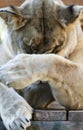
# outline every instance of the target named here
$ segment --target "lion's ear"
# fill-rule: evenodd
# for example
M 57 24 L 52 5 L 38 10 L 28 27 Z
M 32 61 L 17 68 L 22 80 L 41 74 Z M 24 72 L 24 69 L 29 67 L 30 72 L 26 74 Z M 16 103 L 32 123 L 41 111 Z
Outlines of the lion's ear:
M 83 10 L 83 6 L 76 5 L 73 5 L 69 6 L 62 8 L 59 9 L 59 20 L 60 24 L 64 27 L 71 23 L 72 23 L 80 16 L 80 12 Z
M 11 6 L 9 7 L 0 9 L 0 16 L 3 20 L 4 19 L 5 22 L 9 27 L 10 28 L 14 30 L 18 30 L 19 29 L 25 25 L 27 21 L 21 14 L 21 13 L 17 7 Z

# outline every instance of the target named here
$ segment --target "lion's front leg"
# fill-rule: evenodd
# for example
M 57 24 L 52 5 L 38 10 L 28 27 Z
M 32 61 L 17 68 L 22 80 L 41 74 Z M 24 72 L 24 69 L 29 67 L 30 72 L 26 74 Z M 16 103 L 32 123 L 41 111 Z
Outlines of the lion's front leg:
M 3 85 L 5 84 L 0 83 L 0 111 L 1 117 L 5 126 L 7 129 L 8 130 L 21 130 L 25 129 L 30 126 L 30 120 L 32 116 L 32 109 L 28 103 L 26 103 L 26 101 L 20 96 L 11 88 L 7 88 L 7 86 Z
M 7 64 L 3 65 L 0 69 L 0 82 L 4 83 L 5 84 L 9 87 L 12 87 L 16 89 L 21 89 L 26 87 L 26 86 L 31 84 L 32 83 L 33 83 L 38 80 L 44 80 L 42 81 L 46 80 L 45 81 L 49 78 L 45 75 L 47 75 L 48 67 L 49 66 L 51 65 L 46 63 L 48 62 L 46 62 L 49 58 L 48 56 L 42 55 L 41 57 L 41 55 L 37 57 L 37 60 L 36 57 L 38 55 L 36 55 L 21 54 L 17 55 L 14 59 L 10 60 Z
M 83 102 L 82 104 L 83 96 L 83 87 L 81 87 L 83 84 L 83 65 L 82 65 L 75 63 L 72 62 L 60 56 L 52 54 L 33 55 L 21 54 L 17 56 L 15 58 L 0 68 L 0 80 L 4 83 L 11 87 L 18 88 L 23 88 L 32 83 L 38 80 L 44 81 L 48 81 L 50 83 L 51 87 L 55 89 L 55 99 L 57 95 L 57 100 L 63 105 L 69 108 L 75 109 L 77 108 L 82 109 L 83 107 Z

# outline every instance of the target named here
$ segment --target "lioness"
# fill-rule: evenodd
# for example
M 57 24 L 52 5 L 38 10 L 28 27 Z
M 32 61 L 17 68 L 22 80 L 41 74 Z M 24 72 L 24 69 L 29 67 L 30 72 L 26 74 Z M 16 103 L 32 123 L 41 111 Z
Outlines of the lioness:
M 83 46 L 82 40 L 83 32 L 82 32 L 80 20 L 82 16 L 82 12 L 83 6 L 75 6 L 77 5 L 68 6 L 64 5 L 62 1 L 58 0 L 32 0 L 30 1 L 26 0 L 20 7 L 16 7 L 12 6 L 5 8 L 0 9 L 0 17 L 3 19 L 2 24 L 4 24 L 4 28 L 2 28 L 1 34 L 1 38 L 0 53 L 2 57 L 0 60 L 1 67 L 0 68 L 0 113 L 5 126 L 9 130 L 20 130 L 25 129 L 30 125 L 30 121 L 32 114 L 32 109 L 28 103 L 11 88 L 7 87 L 12 87 L 16 89 L 21 89 L 37 81 L 47 81 L 51 87 L 52 92 L 55 99 L 59 101 L 61 104 L 70 109 L 82 109 L 83 107 L 82 98 L 83 100 L 83 92 L 82 88 L 83 80 L 83 66 L 82 64 L 83 60 L 82 55 L 83 51 L 82 50 Z M 41 54 L 44 53 L 55 53 L 58 55 L 52 54 Z M 36 53 L 31 55 L 24 53 Z

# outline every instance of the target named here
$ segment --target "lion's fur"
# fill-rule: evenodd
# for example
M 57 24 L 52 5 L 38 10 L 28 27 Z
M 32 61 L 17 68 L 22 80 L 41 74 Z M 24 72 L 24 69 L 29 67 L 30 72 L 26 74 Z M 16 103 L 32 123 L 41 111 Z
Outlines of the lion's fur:
M 75 109 L 82 109 L 83 107 L 82 98 L 83 100 L 83 89 L 82 91 L 83 78 L 83 34 L 81 26 L 82 16 L 81 12 L 83 8 L 82 6 L 66 6 L 62 1 L 58 0 L 33 0 L 29 1 L 27 0 L 19 7 L 12 6 L 0 9 L 0 17 L 4 20 L 0 20 L 4 27 L 0 34 L 0 54 L 2 57 L 0 60 L 0 83 L 1 81 L 0 88 L 1 90 L 5 90 L 5 86 L 8 87 L 13 87 L 16 89 L 20 89 L 24 88 L 28 85 L 32 85 L 27 88 L 27 89 L 22 91 L 28 99 L 27 99 L 30 104 L 35 107 L 45 106 L 49 101 L 53 101 L 54 99 L 58 100 L 61 104 L 68 108 Z M 7 129 L 9 130 L 9 126 L 16 127 L 12 122 L 16 121 L 15 116 L 16 112 L 14 115 L 14 119 L 11 120 L 11 125 L 8 121 L 7 124 L 4 123 Z M 41 96 L 36 94 L 36 88 L 37 92 L 41 93 L 40 90 L 42 88 L 43 93 L 45 87 L 49 87 L 46 95 L 46 88 L 45 89 L 45 96 L 47 95 L 47 97 L 43 98 L 44 92 Z M 25 110 L 25 103 L 22 97 L 21 101 L 24 105 L 23 110 L 32 115 L 31 109 Z M 38 83 L 33 83 L 37 81 L 49 82 L 47 83 L 43 84 L 43 88 Z M 3 121 L 5 121 L 8 117 L 4 116 L 4 113 L 1 114 Z M 3 101 L 3 105 L 0 101 L 1 108 L 3 108 L 4 101 L 2 96 L 0 100 Z M 9 97 L 12 97 L 11 88 L 6 89 L 11 93 Z M 40 98 L 39 102 L 36 105 L 36 99 Z M 9 101 L 5 101 L 5 105 L 7 105 Z M 6 112 L 12 116 L 12 114 L 8 111 Z M 25 128 L 31 124 L 28 124 L 24 126 Z M 32 99 L 31 95 L 35 97 L 35 99 Z M 49 54 L 47 53 L 57 53 L 55 54 Z M 11 108 L 10 104 L 7 108 Z M 19 108 L 15 110 L 18 112 Z M 24 93 L 27 92 L 28 96 Z M 41 54 L 45 52 L 47 54 Z M 13 93 L 17 93 L 14 91 L 13 89 Z M 51 94 L 51 91 L 52 90 L 53 95 Z M 50 89 L 49 84 L 52 88 Z M 17 98 L 13 97 L 15 100 Z M 6 94 L 6 91 L 3 92 Z M 49 97 L 49 99 L 46 98 Z M 13 110 L 13 104 L 12 107 Z M 7 120 L 10 121 L 10 119 Z M 8 99 L 8 94 L 7 97 Z

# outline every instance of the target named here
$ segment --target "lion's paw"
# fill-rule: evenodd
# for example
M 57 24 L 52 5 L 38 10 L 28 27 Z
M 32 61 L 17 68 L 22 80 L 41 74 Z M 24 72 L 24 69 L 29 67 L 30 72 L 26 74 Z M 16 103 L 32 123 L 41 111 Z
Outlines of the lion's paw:
M 30 120 L 32 116 L 32 109 L 28 104 L 20 102 L 17 103 L 12 106 L 12 108 L 8 109 L 3 113 L 2 113 L 1 117 L 2 115 L 3 122 L 5 126 L 7 129 L 8 130 L 26 130 L 26 128 L 30 126 L 31 123 Z

